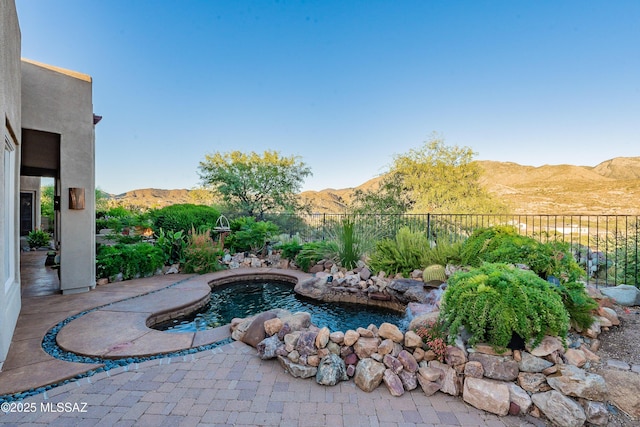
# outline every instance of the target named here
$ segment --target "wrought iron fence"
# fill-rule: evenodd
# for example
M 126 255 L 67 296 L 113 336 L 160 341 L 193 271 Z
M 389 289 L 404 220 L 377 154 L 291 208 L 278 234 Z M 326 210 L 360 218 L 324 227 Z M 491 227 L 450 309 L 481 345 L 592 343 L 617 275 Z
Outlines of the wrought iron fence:
M 433 243 L 464 241 L 475 229 L 499 225 L 509 225 L 515 227 L 519 233 L 533 238 L 541 242 L 559 241 L 568 243 L 576 259 L 588 273 L 588 280 L 599 285 L 615 285 L 623 283 L 633 285 L 640 285 L 639 268 L 639 259 L 640 216 L 614 215 L 593 216 L 589 215 L 513 215 L 469 214 L 358 214 L 325 214 L 278 214 L 270 215 L 266 218 L 278 224 L 283 232 L 291 236 L 297 236 L 300 241 L 325 240 L 331 238 L 331 230 L 348 216 L 358 224 L 361 229 L 368 229 L 377 238 L 393 238 L 400 227 L 408 227 L 413 231 L 424 232 Z

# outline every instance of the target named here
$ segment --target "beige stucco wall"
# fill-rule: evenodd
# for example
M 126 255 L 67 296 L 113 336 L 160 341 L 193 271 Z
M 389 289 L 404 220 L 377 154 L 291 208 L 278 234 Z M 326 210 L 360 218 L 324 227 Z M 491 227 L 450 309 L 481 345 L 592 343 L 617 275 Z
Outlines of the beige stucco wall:
M 5 277 L 4 259 L 8 251 L 13 252 L 13 270 L 15 274 L 13 282 L 7 288 L 5 283 L 0 283 L 0 371 L 6 358 L 13 333 L 21 306 L 19 277 L 19 230 L 17 226 L 17 221 L 19 209 L 19 181 L 21 110 L 21 94 L 20 90 L 21 80 L 20 55 L 21 45 L 21 39 L 15 5 L 13 0 L 0 0 L 0 121 L 0 149 L 4 150 L 4 141 L 6 137 L 15 145 L 14 188 L 12 197 L 14 202 L 12 212 L 5 212 L 9 207 L 5 205 L 4 180 L 5 175 L 3 158 L 0 156 L 0 242 L 4 242 L 6 226 L 4 218 L 13 217 L 15 223 L 13 241 L 17 243 L 13 247 L 7 248 L 4 244 L 0 245 L 0 277 Z
M 60 168 L 59 185 L 61 196 L 59 221 L 61 268 L 61 277 L 60 282 L 63 293 L 72 293 L 85 291 L 95 287 L 95 153 L 91 78 L 83 74 L 23 59 L 22 64 L 22 128 L 60 134 Z M 86 205 L 84 210 L 69 210 L 69 189 L 72 187 L 84 188 Z

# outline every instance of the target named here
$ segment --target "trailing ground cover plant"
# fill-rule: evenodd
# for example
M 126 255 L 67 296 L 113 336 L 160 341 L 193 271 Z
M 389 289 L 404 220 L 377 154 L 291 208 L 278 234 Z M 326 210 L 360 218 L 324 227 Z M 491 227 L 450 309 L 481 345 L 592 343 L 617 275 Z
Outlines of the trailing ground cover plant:
M 517 264 L 524 264 L 544 279 L 551 279 L 555 284 L 551 289 L 560 295 L 573 325 L 581 329 L 587 329 L 594 322 L 590 312 L 597 307 L 597 303 L 588 295 L 579 280 L 585 277 L 585 273 L 574 258 L 567 243 L 554 241 L 546 243 L 539 242 L 532 238 L 519 235 L 513 227 L 498 226 L 476 230 L 463 245 L 462 254 L 462 263 L 477 267 L 486 262 L 491 263 L 495 262 Z
M 545 335 L 557 336 L 565 340 L 569 327 L 569 316 L 559 294 L 551 289 L 552 285 L 531 271 L 523 270 L 504 264 L 487 264 L 467 272 L 458 272 L 449 278 L 447 289 L 443 296 L 441 316 L 453 339 L 463 327 L 471 334 L 468 344 L 473 345 L 483 341 L 499 349 L 506 349 L 515 337 L 527 342 L 532 340 L 535 347 Z
M 210 272 L 219 271 L 224 268 L 220 261 L 221 257 L 224 255 L 224 251 L 217 245 L 213 241 L 208 230 L 201 232 L 193 229 L 188 239 L 188 243 L 184 250 L 184 260 L 183 269 L 185 273 L 193 273 L 202 274 Z

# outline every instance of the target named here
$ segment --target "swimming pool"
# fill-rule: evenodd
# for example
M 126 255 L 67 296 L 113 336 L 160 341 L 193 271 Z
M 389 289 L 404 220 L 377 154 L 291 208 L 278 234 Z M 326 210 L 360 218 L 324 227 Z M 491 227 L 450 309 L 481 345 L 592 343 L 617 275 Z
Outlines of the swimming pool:
M 292 312 L 305 311 L 311 314 L 312 323 L 319 327 L 327 327 L 332 331 L 344 331 L 374 324 L 378 326 L 385 322 L 395 324 L 403 331 L 407 329 L 410 320 L 407 315 L 393 310 L 364 305 L 317 301 L 300 296 L 295 293 L 291 283 L 268 280 L 253 281 L 247 280 L 221 286 L 212 290 L 210 303 L 196 313 L 189 316 L 157 324 L 152 328 L 169 332 L 192 332 L 214 328 L 230 323 L 233 318 L 243 318 L 276 308 L 284 309 Z

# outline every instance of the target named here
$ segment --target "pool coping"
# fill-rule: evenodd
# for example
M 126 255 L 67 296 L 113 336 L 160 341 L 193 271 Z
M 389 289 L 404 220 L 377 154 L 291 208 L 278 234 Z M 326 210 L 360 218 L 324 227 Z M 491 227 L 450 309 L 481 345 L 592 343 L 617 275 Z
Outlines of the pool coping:
M 151 329 L 149 325 L 195 310 L 207 301 L 211 286 L 246 279 L 276 278 L 294 283 L 312 276 L 301 271 L 272 268 L 242 268 L 198 275 L 181 275 L 158 276 L 102 285 L 92 292 L 67 296 L 59 295 L 25 298 L 7 360 L 0 374 L 0 396 L 20 393 L 46 386 L 57 385 L 97 369 L 104 369 L 105 364 L 69 362 L 55 358 L 42 349 L 42 343 L 45 336 L 51 329 L 66 319 L 77 316 L 61 328 L 56 341 L 64 350 L 79 354 L 99 357 L 124 359 L 176 353 L 180 351 L 193 350 L 228 339 L 230 335 L 229 325 L 206 331 L 187 333 L 186 337 L 176 338 L 178 334 Z M 113 328 L 124 320 L 128 321 L 126 328 Z

